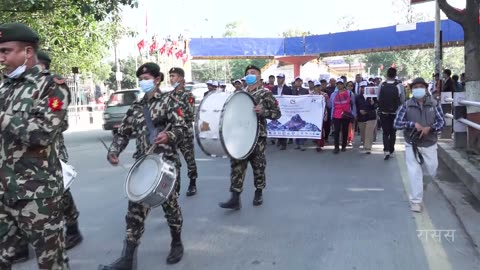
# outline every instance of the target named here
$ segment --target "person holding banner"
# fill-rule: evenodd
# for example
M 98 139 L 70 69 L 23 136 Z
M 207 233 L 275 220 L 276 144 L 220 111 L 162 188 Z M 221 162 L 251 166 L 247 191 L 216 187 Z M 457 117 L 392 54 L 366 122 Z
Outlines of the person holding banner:
M 279 73 L 276 78 L 277 78 L 277 85 L 275 85 L 272 89 L 272 93 L 274 96 L 291 95 L 292 95 L 292 90 L 289 86 L 285 84 L 285 74 L 281 73 Z M 286 150 L 287 144 L 287 139 L 285 138 L 279 138 L 278 141 L 278 146 L 280 146 L 280 150 Z
M 371 154 L 371 151 L 373 140 L 377 119 L 376 109 L 378 104 L 376 94 L 372 95 L 375 97 L 373 97 L 366 95 L 365 90 L 368 84 L 366 81 L 362 81 L 359 85 L 359 95 L 357 95 L 355 99 L 355 103 L 357 108 L 357 119 L 361 137 L 361 141 L 363 145 L 363 148 L 366 154 Z
M 260 68 L 250 64 L 245 71 L 245 78 L 248 85 L 247 91 L 254 98 L 256 106 L 252 109 L 258 114 L 259 135 L 257 143 L 252 153 L 246 159 L 242 160 L 231 159 L 231 184 L 230 189 L 231 193 L 231 197 L 228 201 L 220 203 L 219 206 L 222 208 L 238 210 L 241 208 L 240 195 L 243 190 L 243 185 L 248 163 L 252 166 L 254 177 L 254 184 L 256 189 L 253 201 L 253 205 L 257 206 L 263 204 L 263 190 L 266 185 L 266 178 L 265 174 L 266 164 L 265 153 L 267 142 L 267 119 L 276 120 L 282 116 L 277 101 L 270 90 L 264 88 L 260 80 L 261 76 Z
M 341 151 L 344 152 L 346 151 L 349 124 L 355 119 L 356 112 L 356 108 L 353 93 L 350 91 L 346 90 L 344 82 L 342 78 L 338 79 L 336 84 L 337 88 L 331 95 L 329 104 L 331 108 L 331 118 L 333 122 L 334 128 L 334 143 L 335 145 L 334 154 L 338 154 L 340 151 L 339 142 L 340 132 L 342 133 L 342 147 Z
M 314 90 L 313 95 L 322 95 L 326 102 L 328 99 L 328 94 L 322 91 L 322 83 L 317 80 L 314 83 Z M 315 144 L 317 145 L 316 150 L 318 152 L 320 152 L 325 145 L 324 135 L 325 129 L 325 125 L 322 125 L 322 132 L 321 139 L 317 140 L 314 140 Z M 323 119 L 324 124 L 326 120 L 328 118 L 328 114 L 327 110 L 324 110 Z M 325 83 L 326 85 L 326 81 L 324 79 Z

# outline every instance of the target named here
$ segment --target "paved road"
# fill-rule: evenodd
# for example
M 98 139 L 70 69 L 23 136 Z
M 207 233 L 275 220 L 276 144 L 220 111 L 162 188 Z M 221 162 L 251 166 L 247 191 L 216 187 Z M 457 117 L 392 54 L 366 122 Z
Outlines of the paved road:
M 233 270 L 259 269 L 266 270 L 320 269 L 333 270 L 403 270 L 407 269 L 458 270 L 480 269 L 479 257 L 450 206 L 435 185 L 430 185 L 426 195 L 426 212 L 414 215 L 410 210 L 405 189 L 406 175 L 403 152 L 399 151 L 395 159 L 384 163 L 379 144 L 377 151 L 369 156 L 361 155 L 357 148 L 334 156 L 329 146 L 322 154 L 310 149 L 303 153 L 292 148 L 280 152 L 274 145 L 268 148 L 267 188 L 263 207 L 252 207 L 253 189 L 251 169 L 247 176 L 241 211 L 231 212 L 218 208 L 217 203 L 229 197 L 229 164 L 227 160 L 209 158 L 196 151 L 200 177 L 198 181 L 199 195 L 186 198 L 186 167 L 182 167 L 182 194 L 180 202 L 184 213 L 184 234 L 185 256 L 179 264 L 167 267 L 164 262 L 169 250 L 169 232 L 161 209 L 156 209 L 150 214 L 138 256 L 138 269 Z M 71 190 L 80 210 L 80 222 L 85 241 L 69 253 L 72 269 L 96 269 L 99 263 L 108 263 L 115 259 L 121 251 L 125 225 L 124 219 L 127 203 L 123 188 L 126 170 L 109 166 L 106 160 L 106 152 L 98 138 L 111 142 L 111 133 L 100 131 L 68 133 L 66 139 L 72 163 L 80 173 Z M 419 230 L 454 230 L 454 242 L 449 242 L 442 233 L 441 242 L 430 236 L 419 237 Z M 133 164 L 134 141 L 132 141 L 120 159 L 127 168 Z M 32 259 L 13 268 L 17 270 L 37 269 Z

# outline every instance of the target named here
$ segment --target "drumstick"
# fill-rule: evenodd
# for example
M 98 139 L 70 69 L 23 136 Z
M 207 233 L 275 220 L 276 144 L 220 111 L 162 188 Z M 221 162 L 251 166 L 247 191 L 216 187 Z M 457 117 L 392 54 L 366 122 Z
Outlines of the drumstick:
M 158 144 L 153 144 L 146 153 L 146 155 L 149 155 L 150 154 L 156 149 L 157 145 Z M 159 133 L 165 132 L 170 128 L 171 124 L 170 123 Z
M 109 149 L 108 148 L 105 142 L 100 138 L 98 138 L 103 145 L 107 151 L 107 153 Z M 117 164 L 126 171 L 128 172 L 129 170 L 120 163 Z

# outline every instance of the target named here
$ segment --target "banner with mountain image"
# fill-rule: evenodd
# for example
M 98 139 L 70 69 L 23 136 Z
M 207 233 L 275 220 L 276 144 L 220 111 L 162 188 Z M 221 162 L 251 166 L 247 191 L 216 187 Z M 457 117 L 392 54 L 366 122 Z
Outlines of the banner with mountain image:
M 278 101 L 281 112 L 281 118 L 277 120 L 267 120 L 267 130 L 269 138 L 294 138 L 317 139 L 321 139 L 321 134 L 326 103 L 324 97 L 320 95 L 306 95 L 302 96 L 275 96 Z

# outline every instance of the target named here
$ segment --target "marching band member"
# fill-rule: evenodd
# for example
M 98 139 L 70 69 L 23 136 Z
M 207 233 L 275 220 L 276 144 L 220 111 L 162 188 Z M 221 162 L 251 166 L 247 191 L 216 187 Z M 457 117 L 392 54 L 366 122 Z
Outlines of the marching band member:
M 177 179 L 174 191 L 162 206 L 169 226 L 172 239 L 170 252 L 166 260 L 167 264 L 173 264 L 178 262 L 182 259 L 184 250 L 181 238 L 181 233 L 183 221 L 181 209 L 177 201 L 178 197 L 180 180 L 180 162 L 176 148 L 179 143 L 183 143 L 183 134 L 186 134 L 188 129 L 184 120 L 183 112 L 178 103 L 170 93 L 160 92 L 159 86 L 161 82 L 160 67 L 154 63 L 146 63 L 139 67 L 136 74 L 140 81 L 140 88 L 146 94 L 142 100 L 133 104 L 128 111 L 110 147 L 107 158 L 112 165 L 116 165 L 120 162 L 118 156 L 127 146 L 132 134 L 137 133 L 137 150 L 134 154 L 134 158 L 137 159 L 145 154 L 153 144 L 157 144 L 156 154 L 163 153 L 164 157 L 176 163 Z M 132 269 L 136 251 L 144 231 L 144 223 L 151 209 L 145 205 L 129 201 L 126 219 L 126 237 L 123 251 L 119 259 L 109 265 L 101 265 L 99 269 L 108 270 L 119 270 Z M 171 130 L 159 132 L 171 124 Z
M 266 185 L 265 172 L 266 166 L 265 151 L 267 143 L 267 130 L 266 119 L 270 119 L 275 120 L 281 118 L 281 114 L 277 101 L 269 90 L 265 89 L 261 81 L 261 72 L 259 68 L 253 65 L 249 65 L 245 71 L 245 79 L 248 85 L 247 90 L 253 97 L 257 105 L 254 109 L 258 116 L 259 120 L 259 138 L 254 150 L 246 159 L 242 160 L 231 159 L 231 197 L 228 201 L 218 204 L 222 208 L 234 209 L 237 210 L 241 208 L 240 195 L 243 190 L 243 184 L 248 163 L 250 163 L 253 169 L 254 179 L 254 183 L 256 188 L 253 205 L 261 205 L 263 202 L 262 192 Z
M 195 163 L 194 144 L 194 139 L 193 124 L 195 112 L 195 99 L 192 93 L 185 90 L 185 78 L 184 80 L 185 73 L 183 69 L 174 66 L 169 72 L 170 80 L 174 88 L 173 94 L 179 101 L 185 114 L 184 118 L 188 128 L 188 132 L 184 136 L 183 143 L 179 143 L 179 148 L 187 164 L 188 174 L 190 181 L 186 195 L 191 196 L 195 195 L 197 191 L 196 180 L 198 176 L 196 162 Z

